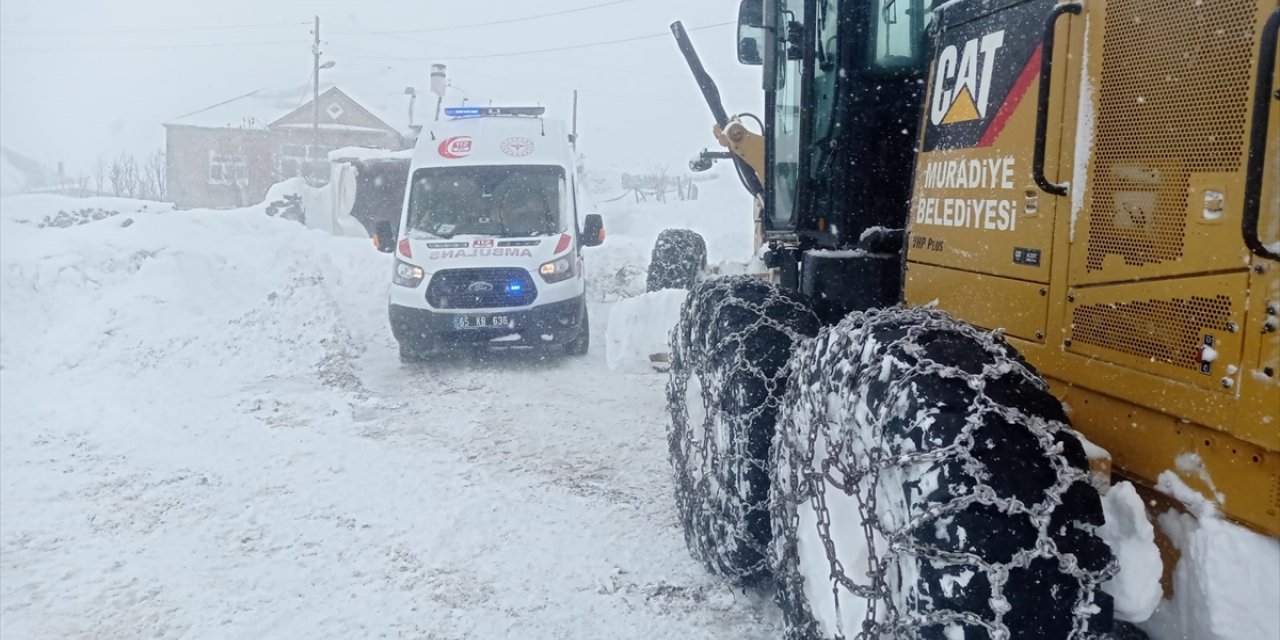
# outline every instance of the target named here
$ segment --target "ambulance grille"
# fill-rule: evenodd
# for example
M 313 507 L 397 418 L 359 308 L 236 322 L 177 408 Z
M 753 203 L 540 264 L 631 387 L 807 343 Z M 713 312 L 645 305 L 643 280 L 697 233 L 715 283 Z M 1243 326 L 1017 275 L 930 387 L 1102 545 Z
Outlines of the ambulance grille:
M 1212 298 L 1193 296 L 1189 299 L 1152 300 L 1079 306 L 1074 310 L 1072 320 L 1072 342 L 1091 345 L 1194 371 L 1199 368 L 1201 350 L 1205 333 L 1220 333 L 1228 330 L 1231 302 L 1229 296 L 1219 295 Z
M 443 270 L 434 274 L 427 288 L 426 299 L 436 309 L 478 309 L 530 306 L 536 299 L 538 294 L 537 288 L 528 271 L 520 268 L 476 268 Z
M 1087 270 L 1102 271 L 1105 256 L 1120 255 L 1128 266 L 1142 266 L 1180 260 L 1183 256 L 1188 206 L 1188 187 L 1190 174 L 1239 172 L 1242 161 L 1250 93 L 1251 58 L 1255 47 L 1256 0 L 1218 0 L 1162 2 L 1147 0 L 1113 0 L 1107 4 L 1098 89 Z

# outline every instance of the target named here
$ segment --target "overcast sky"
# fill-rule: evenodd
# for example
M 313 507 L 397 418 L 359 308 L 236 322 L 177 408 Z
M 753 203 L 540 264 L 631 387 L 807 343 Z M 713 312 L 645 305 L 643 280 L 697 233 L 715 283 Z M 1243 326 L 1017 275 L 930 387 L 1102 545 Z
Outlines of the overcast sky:
M 626 170 L 666 164 L 676 171 L 701 148 L 716 145 L 710 134 L 711 118 L 667 29 L 678 18 L 691 28 L 735 21 L 735 0 L 311 0 L 220 0 L 207 2 L 128 0 L 0 0 L 0 144 L 49 164 L 65 161 L 69 173 L 86 173 L 96 158 L 126 151 L 145 155 L 164 146 L 164 121 L 260 88 L 297 86 L 310 81 L 311 19 L 319 14 L 325 59 L 336 63 L 324 81 L 397 95 L 410 85 L 426 93 L 431 61 L 446 63 L 456 90 L 477 103 L 541 102 L 568 120 L 571 90 L 581 90 L 581 146 L 591 164 Z M 718 79 L 729 112 L 761 110 L 758 68 L 737 65 L 731 24 L 691 33 L 709 71 Z M 656 35 L 669 35 L 610 45 L 504 57 L 478 57 Z M 559 11 L 565 14 L 526 20 L 517 19 Z M 511 24 L 467 26 L 516 18 Z

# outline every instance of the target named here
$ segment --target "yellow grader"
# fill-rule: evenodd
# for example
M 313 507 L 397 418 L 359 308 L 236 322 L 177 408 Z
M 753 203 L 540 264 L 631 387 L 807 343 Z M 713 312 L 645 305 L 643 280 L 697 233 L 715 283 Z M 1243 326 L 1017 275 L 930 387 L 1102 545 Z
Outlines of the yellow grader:
M 672 28 L 716 119 L 716 134 L 729 153 L 705 154 L 693 168 L 727 157 L 753 195 L 769 278 L 708 278 L 692 286 L 671 339 L 668 441 L 687 546 L 709 569 L 741 584 L 773 584 L 791 638 L 1101 638 L 1139 632 L 1119 623 L 1104 585 L 1118 572 L 1116 556 L 1098 533 L 1103 520 L 1100 494 L 1110 480 L 1132 482 L 1153 506 L 1215 513 L 1264 536 L 1280 537 L 1280 111 L 1276 56 L 1280 11 L 1275 0 L 954 0 L 744 0 L 739 9 L 738 61 L 761 66 L 765 101 L 762 136 L 728 115 L 679 22 Z M 692 274 L 704 252 L 669 247 L 654 254 L 656 270 Z M 1162 550 L 1167 574 L 1178 558 L 1167 541 Z

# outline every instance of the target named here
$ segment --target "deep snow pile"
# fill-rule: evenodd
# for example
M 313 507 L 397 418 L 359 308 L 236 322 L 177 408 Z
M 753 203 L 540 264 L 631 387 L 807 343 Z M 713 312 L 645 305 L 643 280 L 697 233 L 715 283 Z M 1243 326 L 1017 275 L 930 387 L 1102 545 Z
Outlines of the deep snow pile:
M 687 290 L 667 289 L 619 301 L 612 307 L 606 339 L 607 362 L 611 370 L 622 372 L 647 373 L 665 369 L 664 364 L 670 352 L 670 332 L 679 320 L 681 308 L 688 294 Z
M 1149 620 L 1141 626 L 1155 640 L 1280 640 L 1280 540 L 1263 536 L 1226 521 L 1197 493 L 1176 480 L 1170 470 L 1161 479 L 1165 490 L 1179 500 L 1194 496 L 1199 499 L 1184 501 L 1191 513 L 1163 512 L 1156 519 L 1159 527 L 1171 540 L 1181 556 L 1173 574 L 1173 598 L 1161 602 Z M 1180 485 L 1170 491 L 1169 484 Z
M 367 300 L 372 303 L 384 273 L 377 268 L 379 256 L 369 250 L 367 241 L 339 239 L 301 229 L 296 223 L 264 216 L 257 209 L 228 212 L 150 212 L 149 205 L 136 203 L 110 219 L 56 231 L 6 223 L 2 231 L 4 305 L 0 309 L 5 338 L 3 363 L 6 369 L 41 368 L 53 363 L 76 375 L 120 366 L 139 374 L 179 368 L 204 377 L 224 372 L 248 379 L 266 370 L 278 375 L 306 370 L 370 336 L 349 337 L 348 326 L 369 327 L 382 310 L 376 304 L 353 308 L 334 297 L 350 291 L 368 292 Z M 4 209 L 37 210 L 22 197 L 5 202 Z M 359 323 L 346 322 L 353 313 L 360 315 Z
M 1098 532 L 1111 548 L 1119 563 L 1119 572 L 1103 589 L 1112 596 L 1116 618 L 1130 622 L 1145 622 L 1160 603 L 1162 592 L 1160 582 L 1162 571 L 1162 561 L 1155 543 L 1155 529 L 1147 517 L 1143 502 L 1131 483 L 1122 482 L 1110 487 L 1102 499 L 1105 522 Z

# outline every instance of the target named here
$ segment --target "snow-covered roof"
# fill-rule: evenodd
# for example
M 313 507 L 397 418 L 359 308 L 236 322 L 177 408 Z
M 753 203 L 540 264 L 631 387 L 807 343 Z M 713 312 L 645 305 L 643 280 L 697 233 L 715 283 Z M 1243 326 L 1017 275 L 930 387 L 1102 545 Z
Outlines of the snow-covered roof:
M 397 151 L 365 147 L 344 147 L 329 152 L 328 156 L 331 161 L 359 161 L 382 160 L 412 160 L 414 149 L 408 149 Z
M 166 125 L 212 128 L 237 127 L 265 129 L 270 125 L 310 104 L 312 100 L 312 89 L 309 83 L 290 87 L 261 88 L 168 120 Z M 372 95 L 365 96 L 358 92 L 354 94 L 347 86 L 321 86 L 321 100 L 328 93 L 336 89 L 374 116 L 402 134 L 409 133 L 408 110 L 408 97 L 403 94 L 403 87 L 394 93 L 387 87 L 384 91 L 364 92 Z M 330 130 L 355 131 L 382 131 L 377 128 L 322 122 L 320 128 Z M 382 93 L 389 94 L 379 99 Z M 285 123 L 284 128 L 292 126 Z
M 164 124 L 213 128 L 232 127 L 260 128 L 265 129 L 268 124 L 306 104 L 312 98 L 309 84 L 284 88 L 265 88 L 252 91 L 215 104 L 204 107 L 170 120 Z

